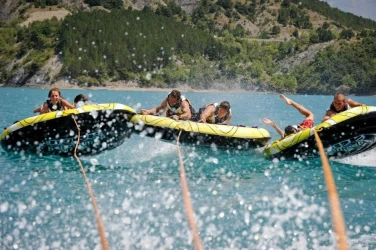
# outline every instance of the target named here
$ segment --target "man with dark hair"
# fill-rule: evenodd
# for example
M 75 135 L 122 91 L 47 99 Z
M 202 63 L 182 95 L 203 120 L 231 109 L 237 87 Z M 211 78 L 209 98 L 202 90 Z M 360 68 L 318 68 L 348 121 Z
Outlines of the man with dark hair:
M 330 106 L 327 110 L 326 113 L 323 118 L 323 121 L 330 119 L 330 117 L 334 115 L 347 110 L 351 108 L 364 105 L 364 104 L 359 103 L 351 99 L 347 99 L 346 101 L 345 95 L 341 93 L 336 93 L 334 97 L 334 99 Z
M 285 131 L 283 131 L 277 126 L 275 122 L 270 120 L 266 118 L 264 118 L 264 123 L 269 125 L 273 127 L 281 136 L 283 138 L 288 135 L 297 133 L 305 129 L 312 128 L 314 124 L 314 116 L 312 112 L 307 109 L 303 106 L 297 103 L 281 94 L 280 97 L 282 99 L 289 105 L 291 105 L 298 110 L 301 114 L 305 116 L 305 118 L 303 122 L 299 125 L 290 125 L 285 128 Z
M 191 119 L 192 116 L 195 112 L 189 100 L 183 96 L 181 95 L 180 91 L 176 90 L 172 90 L 168 95 L 162 102 L 162 103 L 157 106 L 156 107 L 149 110 L 143 109 L 141 109 L 141 114 L 146 115 L 153 115 L 163 113 L 165 109 L 166 111 L 166 116 L 176 120 L 186 120 Z
M 199 122 L 217 124 L 229 124 L 230 121 L 232 117 L 231 109 L 230 104 L 228 101 L 222 101 L 220 104 L 216 103 L 212 103 L 207 105 L 202 108 L 200 108 L 197 118 Z

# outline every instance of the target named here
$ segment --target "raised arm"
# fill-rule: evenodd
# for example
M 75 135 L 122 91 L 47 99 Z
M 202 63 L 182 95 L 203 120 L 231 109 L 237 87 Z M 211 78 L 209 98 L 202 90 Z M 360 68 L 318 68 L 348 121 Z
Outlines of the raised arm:
M 284 131 L 279 128 L 274 121 L 272 121 L 266 118 L 263 119 L 264 123 L 273 127 L 281 137 L 282 139 L 284 136 Z

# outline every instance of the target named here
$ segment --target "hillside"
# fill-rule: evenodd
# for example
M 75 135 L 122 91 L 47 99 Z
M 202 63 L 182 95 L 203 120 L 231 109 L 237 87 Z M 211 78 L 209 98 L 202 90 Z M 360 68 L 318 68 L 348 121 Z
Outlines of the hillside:
M 22 26 L 27 26 L 34 22 L 39 21 L 43 21 L 51 19 L 55 17 L 59 20 L 61 20 L 65 18 L 65 17 L 72 12 L 70 12 L 64 8 L 58 8 L 54 6 L 55 7 L 51 7 L 47 10 L 45 9 L 33 8 L 28 11 L 28 18 L 23 22 L 19 24 Z
M 340 50 L 365 46 L 373 46 L 373 43 L 362 43 L 363 38 L 374 40 L 375 31 L 369 28 L 375 27 L 375 22 L 346 13 L 342 13 L 337 9 L 322 11 L 323 5 L 314 1 L 261 0 L 246 2 L 225 0 L 213 1 L 206 0 L 200 1 L 102 1 L 102 6 L 96 1 L 19 1 L 1 0 L 0 17 L 4 21 L 0 28 L 0 44 L 3 48 L 0 52 L 0 84 L 7 86 L 37 86 L 41 84 L 47 85 L 60 80 L 76 85 L 94 86 L 107 84 L 112 81 L 137 82 L 139 86 L 171 87 L 181 84 L 189 85 L 193 88 L 210 88 L 221 85 L 220 89 L 239 88 L 249 90 L 322 93 L 330 93 L 338 88 L 353 93 L 375 93 L 375 74 L 369 71 L 370 66 L 360 65 L 366 77 L 359 78 L 349 71 L 346 80 L 347 84 L 336 78 L 335 82 L 326 81 L 325 86 L 306 89 L 303 77 L 295 74 L 309 74 L 316 75 L 315 84 L 320 85 L 322 80 L 318 76 L 315 62 L 318 56 L 328 54 L 320 52 L 330 49 L 340 54 Z M 201 53 L 184 50 L 175 50 L 160 66 L 158 70 L 146 67 L 142 69 L 125 66 L 121 69 L 107 60 L 93 60 L 97 62 L 78 71 L 80 60 L 69 53 L 59 52 L 59 47 L 67 52 L 79 49 L 73 42 L 69 47 L 55 37 L 64 36 L 64 30 L 59 27 L 68 23 L 59 21 L 73 15 L 75 22 L 80 22 L 82 13 L 103 10 L 107 13 L 103 18 L 111 18 L 111 12 L 127 8 L 129 13 L 134 12 L 154 14 L 148 23 L 158 22 L 158 16 L 170 19 L 171 23 L 164 27 L 172 30 L 180 22 L 197 31 L 201 30 L 218 41 L 217 48 L 221 48 L 220 57 L 201 57 L 210 48 L 203 48 Z M 96 51 L 91 51 L 91 56 L 97 57 L 99 51 L 108 51 L 110 57 L 116 57 L 116 50 L 110 50 L 104 45 L 112 40 L 121 47 L 121 34 L 111 33 Z M 365 91 L 364 86 L 358 88 L 353 82 L 360 78 L 371 91 Z M 35 32 L 43 33 L 38 36 L 39 45 L 32 41 Z M 90 42 L 78 36 L 76 40 L 84 44 Z M 16 43 L 10 40 L 11 33 L 18 37 Z M 340 23 L 345 17 L 356 21 Z M 144 56 L 148 56 L 157 47 L 153 46 Z M 119 59 L 124 65 L 128 65 L 126 57 Z M 170 47 L 180 47 L 177 39 Z M 101 74 L 93 73 L 99 68 L 103 69 Z M 98 36 L 97 30 L 87 36 Z M 135 41 L 135 51 L 139 50 L 136 44 L 143 44 Z M 159 47 L 168 46 L 163 41 Z M 175 31 L 171 31 L 170 35 L 171 39 Z M 301 65 L 306 65 L 304 73 Z M 149 61 L 154 65 L 159 62 Z M 146 28 L 145 33 L 152 32 Z M 45 25 L 43 20 L 49 20 Z M 106 27 L 104 23 L 97 24 Z

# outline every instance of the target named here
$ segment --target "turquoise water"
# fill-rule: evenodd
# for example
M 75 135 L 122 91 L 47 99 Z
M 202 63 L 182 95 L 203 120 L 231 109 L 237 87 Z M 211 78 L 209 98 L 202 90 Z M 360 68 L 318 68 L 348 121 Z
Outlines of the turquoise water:
M 240 154 L 233 154 L 215 149 L 183 146 L 182 150 L 189 188 L 201 239 L 205 249 L 332 249 L 336 247 L 325 184 L 320 160 L 302 161 L 265 160 L 260 151 L 255 150 Z M 174 144 L 134 135 L 120 147 L 95 156 L 81 158 L 96 198 L 111 249 L 193 249 L 181 191 L 177 150 Z M 12 156 L 0 149 L 0 249 L 101 249 L 94 213 L 86 186 L 77 162 L 72 158 L 26 156 Z M 338 161 L 330 161 L 337 187 L 346 224 L 351 249 L 376 249 L 376 156 L 374 151 Z M 233 117 L 232 124 L 255 125 L 269 129 L 273 139 L 277 138 L 277 133 L 261 123 L 264 116 L 273 119 L 282 127 L 302 122 L 302 116 L 273 94 L 227 93 L 188 93 L 183 94 L 190 99 L 196 109 L 207 103 L 227 100 L 232 104 Z M 48 90 L 0 88 L 0 126 L 5 127 L 16 121 L 33 115 L 32 110 L 47 98 Z M 63 96 L 71 102 L 77 93 L 87 94 L 96 103 L 120 102 L 136 109 L 155 106 L 166 96 L 166 92 L 87 90 L 63 90 Z M 309 96 L 295 95 L 290 97 L 314 111 L 316 124 L 320 121 L 332 99 L 332 96 Z M 376 106 L 376 97 L 352 97 L 357 101 Z

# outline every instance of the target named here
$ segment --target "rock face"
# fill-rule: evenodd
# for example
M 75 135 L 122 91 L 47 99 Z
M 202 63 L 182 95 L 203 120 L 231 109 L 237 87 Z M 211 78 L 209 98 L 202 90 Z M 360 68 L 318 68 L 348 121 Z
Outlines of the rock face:
M 9 78 L 8 79 L 6 83 L 6 86 L 12 87 L 16 87 L 23 86 L 26 82 L 31 76 L 28 74 L 26 74 L 24 67 L 20 68 Z
M 306 64 L 312 61 L 317 53 L 323 49 L 334 43 L 334 41 L 331 41 L 323 43 L 317 44 L 311 46 L 306 50 L 294 56 L 281 61 L 279 64 L 279 69 L 277 73 L 281 73 L 287 71 L 300 65 Z
M 177 0 L 176 2 L 185 12 L 190 13 L 192 12 L 194 8 L 196 8 L 200 1 L 194 0 Z
M 61 0 L 61 2 L 63 6 L 67 6 L 71 8 L 73 8 L 73 10 L 83 10 L 87 8 L 88 7 L 84 2 L 84 0 Z
M 22 86 L 33 87 L 43 85 L 50 85 L 52 80 L 57 78 L 62 68 L 63 63 L 62 62 L 62 58 L 58 56 L 53 56 L 55 57 L 50 58 L 44 66 L 33 75 L 31 75 L 26 72 L 24 67 L 19 68 L 6 82 L 5 85 L 11 87 L 17 87 Z
M 51 58 L 50 58 L 46 64 L 34 75 L 27 80 L 25 84 L 26 86 L 30 87 L 44 85 L 50 85 L 53 80 L 56 79 L 59 74 L 61 70 L 63 65 L 62 58 L 59 56 L 55 56 Z
M 18 17 L 19 13 L 18 7 L 20 6 L 21 2 L 21 0 L 0 0 L 0 20 L 6 22 L 6 23 L 10 23 L 11 20 Z
M 126 5 L 131 6 L 136 9 L 140 10 L 144 8 L 144 6 L 149 6 L 155 4 L 166 4 L 162 1 L 150 0 L 126 0 L 124 1 Z M 189 13 L 199 4 L 200 0 L 175 0 L 175 3 L 181 7 L 185 12 Z

